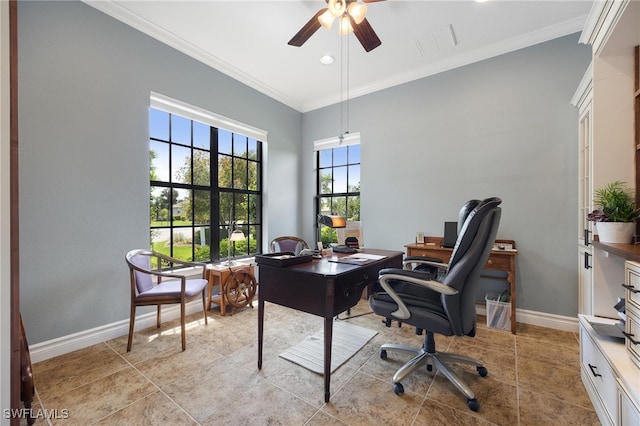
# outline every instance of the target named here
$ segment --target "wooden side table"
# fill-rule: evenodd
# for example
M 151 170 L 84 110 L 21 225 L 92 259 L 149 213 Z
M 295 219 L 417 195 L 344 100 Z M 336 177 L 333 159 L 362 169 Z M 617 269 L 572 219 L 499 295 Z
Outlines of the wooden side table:
M 254 273 L 254 264 L 237 264 L 230 267 L 222 264 L 212 264 L 207 266 L 205 277 L 208 281 L 208 298 L 207 309 L 211 310 L 212 306 L 212 302 L 220 306 L 220 313 L 224 316 L 226 312 L 226 306 L 228 303 L 225 297 L 225 290 L 224 285 L 232 272 L 242 269 L 249 269 L 250 273 Z M 214 295 L 213 290 L 215 286 L 219 286 L 219 293 Z
M 509 286 L 511 309 L 511 316 L 510 320 L 512 333 L 516 335 L 516 257 L 518 253 L 516 247 L 515 241 L 511 240 L 496 240 L 496 244 L 511 244 L 512 250 L 492 250 L 484 269 L 489 270 L 503 271 L 507 273 L 507 280 Z M 442 247 L 442 237 L 424 237 L 424 243 L 414 243 L 405 245 L 408 256 L 425 256 L 439 258 L 444 262 L 448 262 L 453 249 Z

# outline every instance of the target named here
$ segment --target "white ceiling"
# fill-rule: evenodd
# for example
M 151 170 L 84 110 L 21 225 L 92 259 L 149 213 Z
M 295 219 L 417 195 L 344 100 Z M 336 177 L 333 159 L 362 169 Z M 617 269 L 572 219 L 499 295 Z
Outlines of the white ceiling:
M 324 0 L 253 1 L 85 0 L 90 5 L 299 111 L 304 112 L 342 101 L 347 97 L 352 98 L 573 33 L 581 31 L 591 7 L 592 0 L 563 0 L 541 1 L 515 0 L 489 0 L 483 3 L 470 0 L 414 0 L 410 1 L 390 0 L 368 4 L 367 18 L 383 44 L 367 54 L 354 36 L 339 36 L 336 23 L 330 32 L 321 27 L 302 47 L 289 46 L 286 42 L 320 9 L 327 6 Z M 337 60 L 331 65 L 323 65 L 318 61 L 323 54 L 330 54 Z

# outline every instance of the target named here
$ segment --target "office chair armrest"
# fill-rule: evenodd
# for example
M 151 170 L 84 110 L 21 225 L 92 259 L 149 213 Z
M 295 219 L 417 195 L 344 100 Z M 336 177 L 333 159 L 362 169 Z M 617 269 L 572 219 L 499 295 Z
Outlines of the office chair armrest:
M 436 267 L 441 270 L 445 271 L 448 267 L 448 263 L 444 263 L 441 259 L 431 257 L 421 256 L 407 256 L 403 261 L 403 266 L 406 266 L 408 264 L 418 264 L 432 266 Z
M 379 277 L 379 281 L 382 287 L 398 306 L 398 310 L 391 314 L 398 319 L 409 319 L 410 313 L 404 302 L 395 291 L 389 281 L 396 280 L 413 284 L 432 290 L 445 295 L 453 295 L 459 292 L 455 289 L 439 282 L 424 278 L 431 276 L 427 273 L 416 271 L 408 271 L 403 269 L 389 268 L 380 271 Z

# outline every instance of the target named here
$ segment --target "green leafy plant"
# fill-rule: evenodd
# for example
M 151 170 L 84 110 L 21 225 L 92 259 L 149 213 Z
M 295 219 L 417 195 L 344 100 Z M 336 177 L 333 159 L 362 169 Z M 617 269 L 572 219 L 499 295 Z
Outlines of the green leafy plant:
M 600 222 L 634 222 L 640 218 L 640 209 L 636 208 L 634 191 L 627 187 L 626 182 L 614 181 L 595 191 L 594 196 L 594 204 L 600 208 L 588 214 L 587 219 L 591 221 Z

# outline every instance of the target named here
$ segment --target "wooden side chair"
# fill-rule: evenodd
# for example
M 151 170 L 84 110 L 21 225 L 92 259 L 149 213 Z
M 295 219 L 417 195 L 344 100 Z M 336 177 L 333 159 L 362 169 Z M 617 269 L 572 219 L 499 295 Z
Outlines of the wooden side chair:
M 182 350 L 186 350 L 185 319 L 185 304 L 199 295 L 202 297 L 204 321 L 207 325 L 206 302 L 206 290 L 208 282 L 205 278 L 206 263 L 182 261 L 153 251 L 142 249 L 131 250 L 126 255 L 126 261 L 130 271 L 131 301 L 130 322 L 127 349 L 127 353 L 131 350 L 135 319 L 135 315 L 137 306 L 157 305 L 157 325 L 159 329 L 161 322 L 161 304 L 180 304 Z M 202 271 L 198 278 L 187 278 L 186 274 L 173 271 L 162 271 L 163 265 L 169 265 L 181 267 L 202 268 Z M 151 265 L 155 265 L 153 270 Z
M 308 244 L 302 239 L 298 237 L 292 236 L 282 236 L 278 237 L 271 241 L 270 246 L 270 250 L 272 253 L 279 252 L 292 252 L 296 255 L 299 255 L 302 250 L 310 248 Z

